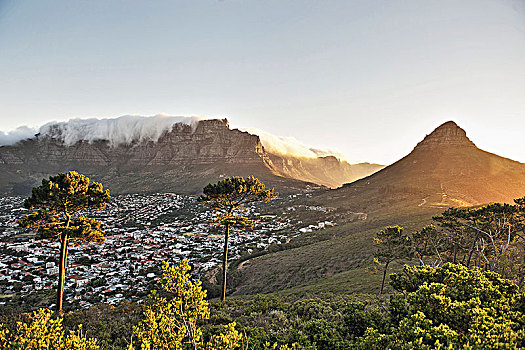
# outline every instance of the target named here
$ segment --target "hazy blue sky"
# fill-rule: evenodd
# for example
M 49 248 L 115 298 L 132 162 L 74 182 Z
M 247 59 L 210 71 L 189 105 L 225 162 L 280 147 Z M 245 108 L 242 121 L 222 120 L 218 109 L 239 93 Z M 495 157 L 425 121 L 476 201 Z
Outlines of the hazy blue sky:
M 222 0 L 45 0 L 0 0 L 0 130 L 7 131 L 21 125 L 37 126 L 51 120 L 64 120 L 74 117 L 116 117 L 126 114 L 152 114 L 227 116 L 234 127 L 255 127 L 281 136 L 293 136 L 307 144 L 338 149 L 351 160 L 389 163 L 407 154 L 413 146 L 442 122 L 455 120 L 478 146 L 525 163 L 525 0 L 339 0 Z

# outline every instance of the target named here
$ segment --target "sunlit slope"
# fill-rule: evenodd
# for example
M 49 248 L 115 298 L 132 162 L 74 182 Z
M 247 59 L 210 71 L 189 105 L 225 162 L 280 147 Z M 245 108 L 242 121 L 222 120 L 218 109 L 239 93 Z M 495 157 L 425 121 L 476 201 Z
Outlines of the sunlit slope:
M 429 223 L 433 213 L 424 210 L 420 215 L 391 220 L 389 219 L 376 220 L 369 222 L 363 221 L 344 224 L 322 231 L 317 231 L 317 235 L 323 235 L 323 238 L 314 235 L 311 239 L 312 243 L 296 248 L 282 251 L 258 257 L 242 263 L 240 267 L 235 269 L 236 279 L 232 293 L 237 294 L 249 294 L 278 292 L 287 295 L 303 296 L 320 292 L 349 293 L 357 292 L 362 293 L 376 293 L 380 285 L 381 277 L 373 260 L 374 247 L 372 238 L 378 227 L 382 227 L 396 223 L 402 225 L 408 232 L 419 229 Z M 332 238 L 326 240 L 328 234 Z M 326 239 L 321 241 L 316 239 Z
M 298 248 L 271 254 L 248 261 L 242 267 L 236 293 L 279 292 L 284 294 L 326 292 L 331 290 L 335 292 L 376 292 L 378 278 L 373 274 L 374 268 L 372 256 L 374 249 L 372 241 L 373 234 L 387 225 L 402 225 L 409 233 L 431 222 L 431 217 L 451 206 L 468 206 L 494 202 L 510 202 L 525 195 L 525 165 L 478 149 L 467 137 L 465 131 L 451 121 L 439 127 L 416 146 L 410 154 L 397 162 L 368 177 L 334 190 L 327 191 L 310 199 L 307 203 L 326 207 L 350 217 L 355 213 L 363 213 L 361 221 L 342 224 L 323 233 L 323 240 L 331 235 L 330 240 L 316 241 L 315 235 L 309 244 Z
M 368 177 L 344 186 L 340 189 L 332 191 L 317 199 L 321 202 L 328 202 L 332 205 L 352 208 L 362 211 L 389 211 L 390 207 L 399 208 L 468 206 L 494 202 L 510 202 L 514 199 L 525 195 L 525 164 L 514 161 L 479 149 L 467 137 L 465 131 L 451 121 L 442 125 L 420 142 L 410 154 L 397 162 Z

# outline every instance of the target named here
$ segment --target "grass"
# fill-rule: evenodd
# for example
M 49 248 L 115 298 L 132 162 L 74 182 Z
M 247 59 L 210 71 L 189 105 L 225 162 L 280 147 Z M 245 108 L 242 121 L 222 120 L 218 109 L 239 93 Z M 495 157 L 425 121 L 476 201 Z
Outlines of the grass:
M 310 244 L 249 259 L 243 265 L 241 270 L 233 271 L 236 275 L 232 286 L 234 295 L 264 293 L 319 293 L 323 292 L 344 293 L 378 293 L 379 284 L 377 279 L 382 277 L 380 273 L 376 276 L 376 267 L 373 261 L 374 248 L 372 238 L 377 231 L 389 225 L 399 224 L 409 233 L 430 223 L 433 213 L 424 212 L 421 216 L 415 215 L 404 220 L 391 218 L 366 222 L 354 222 L 314 232 L 308 238 Z M 393 264 L 393 272 L 400 266 Z
M 300 298 L 316 296 L 324 294 L 351 294 L 374 295 L 378 295 L 380 289 L 382 278 L 382 266 L 378 266 L 374 264 L 369 265 L 341 272 L 333 275 L 315 279 L 306 284 L 279 291 L 275 293 L 280 296 L 289 297 Z M 388 274 L 399 272 L 402 270 L 403 262 L 393 262 L 388 270 Z M 388 279 L 386 280 L 384 294 L 392 293 L 392 289 L 388 283 Z

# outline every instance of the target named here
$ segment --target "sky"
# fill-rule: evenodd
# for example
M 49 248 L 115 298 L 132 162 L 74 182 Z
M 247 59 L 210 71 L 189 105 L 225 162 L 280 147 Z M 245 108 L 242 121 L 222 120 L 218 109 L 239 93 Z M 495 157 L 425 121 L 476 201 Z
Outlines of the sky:
M 104 1 L 82 0 L 0 0 L 0 130 L 6 132 L 23 125 L 34 127 L 53 121 L 63 121 L 72 118 L 113 118 L 128 114 L 227 117 L 232 127 L 260 129 L 279 136 L 291 136 L 308 145 L 336 149 L 352 162 L 364 161 L 389 164 L 409 153 L 417 142 L 443 122 L 454 120 L 480 148 L 525 163 L 525 0 L 154 0 L 118 0 Z

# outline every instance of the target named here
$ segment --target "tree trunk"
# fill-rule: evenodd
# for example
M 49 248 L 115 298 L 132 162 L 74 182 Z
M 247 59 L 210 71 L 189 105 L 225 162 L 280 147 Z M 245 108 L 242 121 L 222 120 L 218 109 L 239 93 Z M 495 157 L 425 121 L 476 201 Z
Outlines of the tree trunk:
M 68 239 L 67 234 L 61 234 L 61 246 L 59 262 L 59 277 L 57 289 L 56 314 L 56 315 L 61 316 L 63 313 L 63 298 L 65 279 L 65 272 L 67 264 Z
M 478 239 L 478 233 L 476 233 L 473 243 L 469 250 L 467 262 L 466 263 L 466 267 L 469 268 L 470 268 L 470 264 L 471 260 L 474 250 L 476 244 Z
M 523 261 L 522 265 L 520 269 L 520 285 L 525 279 L 525 239 L 522 239 L 522 250 L 523 258 L 522 256 Z M 525 234 L 525 231 L 524 232 Z
M 384 288 L 385 281 L 386 277 L 387 270 L 388 268 L 389 262 L 387 262 L 384 269 L 382 283 L 380 291 L 380 293 L 378 294 L 382 295 Z
M 224 302 L 226 295 L 226 283 L 227 269 L 228 251 L 229 231 L 229 226 L 230 225 L 226 224 L 225 235 L 224 249 L 223 258 L 223 271 L 222 288 L 221 301 Z

